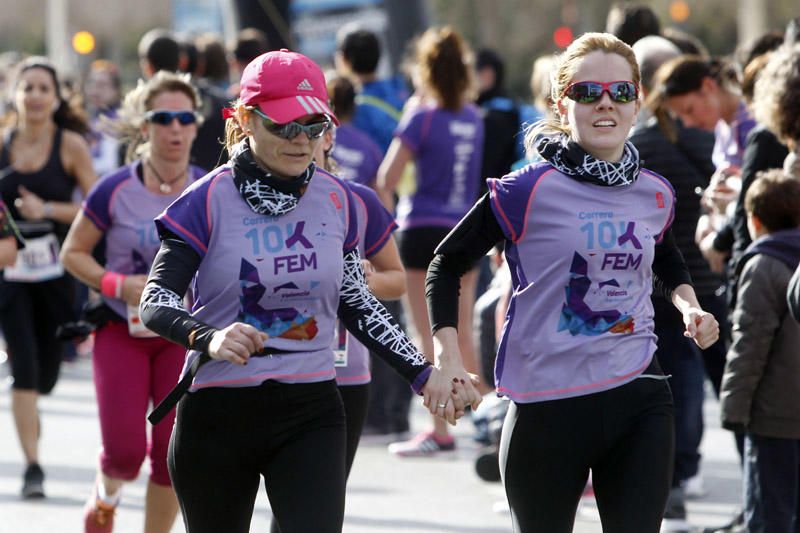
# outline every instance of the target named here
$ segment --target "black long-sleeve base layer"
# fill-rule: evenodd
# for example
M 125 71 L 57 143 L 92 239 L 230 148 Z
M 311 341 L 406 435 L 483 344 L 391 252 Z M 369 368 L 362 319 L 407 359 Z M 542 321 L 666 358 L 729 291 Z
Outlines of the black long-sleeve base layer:
M 195 318 L 186 311 L 182 300 L 202 259 L 189 245 L 177 238 L 167 238 L 162 241 L 161 247 L 154 261 L 141 301 L 140 312 L 143 322 L 149 329 L 170 340 L 187 348 L 207 353 L 210 341 L 217 329 Z M 344 254 L 344 272 L 339 302 L 338 315 L 348 330 L 363 344 L 382 358 L 419 391 L 427 373 L 423 374 L 430 365 L 383 306 L 369 291 L 361 266 L 361 262 L 357 249 Z
M 460 282 L 460 277 L 469 271 L 479 259 L 498 243 L 506 239 L 491 209 L 489 195 L 485 194 L 470 211 L 440 244 L 436 251 L 436 255 L 429 267 L 426 279 L 426 294 L 433 333 L 443 327 L 457 327 L 458 319 L 458 301 Z M 654 291 L 671 301 L 672 291 L 681 284 L 691 284 L 691 277 L 682 255 L 676 244 L 672 231 L 668 229 L 660 243 L 655 246 L 655 254 L 652 266 Z

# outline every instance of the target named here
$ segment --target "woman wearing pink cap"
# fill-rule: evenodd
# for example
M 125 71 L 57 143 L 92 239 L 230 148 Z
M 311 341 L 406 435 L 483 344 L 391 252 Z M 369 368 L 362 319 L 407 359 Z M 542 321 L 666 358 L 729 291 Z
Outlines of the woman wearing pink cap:
M 341 400 L 336 389 L 333 344 L 337 316 L 360 341 L 384 358 L 413 385 L 431 411 L 454 423 L 468 403 L 476 407 L 481 400 L 461 364 L 432 367 L 368 290 L 359 258 L 355 203 L 351 192 L 339 179 L 313 165 L 313 154 L 325 131 L 337 120 L 328 106 L 325 80 L 319 67 L 303 55 L 283 50 L 260 55 L 243 71 L 239 99 L 228 113 L 226 140 L 231 160 L 191 186 L 155 220 L 162 243 L 143 293 L 140 312 L 147 327 L 189 349 L 182 380 L 170 400 L 181 397 L 182 387 L 190 391 L 179 404 L 167 461 L 188 532 L 248 532 L 260 476 L 264 476 L 271 505 L 283 532 L 341 532 L 344 511 L 345 477 L 345 422 Z M 181 301 L 191 282 L 194 305 L 190 314 L 184 310 Z M 155 420 L 170 404 L 155 409 Z

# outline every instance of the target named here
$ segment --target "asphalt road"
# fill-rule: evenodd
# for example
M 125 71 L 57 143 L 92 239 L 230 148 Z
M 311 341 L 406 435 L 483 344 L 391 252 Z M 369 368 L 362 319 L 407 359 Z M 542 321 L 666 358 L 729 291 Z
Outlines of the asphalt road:
M 510 518 L 504 507 L 504 495 L 501 484 L 482 482 L 473 471 L 477 447 L 470 438 L 471 424 L 465 421 L 457 426 L 458 450 L 435 458 L 400 459 L 387 454 L 385 442 L 373 440 L 363 442 L 355 462 L 348 488 L 344 532 L 349 533 L 500 533 L 511 531 Z M 46 474 L 46 500 L 23 501 L 20 497 L 22 458 L 13 428 L 10 410 L 10 389 L 7 378 L 7 365 L 0 365 L 0 488 L 0 533 L 69 533 L 82 531 L 82 508 L 91 490 L 100 440 L 90 361 L 84 359 L 64 366 L 61 379 L 53 394 L 41 402 L 43 428 L 41 462 Z M 719 429 L 717 402 L 709 399 L 705 405 L 707 425 L 702 447 L 704 457 L 702 470 L 707 496 L 688 502 L 689 520 L 697 528 L 725 523 L 736 509 L 740 496 L 740 474 L 733 441 L 727 431 Z M 142 532 L 145 481 L 148 467 L 144 465 L 138 480 L 124 488 L 121 508 L 117 511 L 115 532 Z M 602 532 L 594 501 L 588 497 L 581 502 L 574 531 L 581 533 Z M 262 489 L 256 503 L 251 532 L 267 532 L 270 515 L 268 502 Z M 425 414 L 419 406 L 414 410 L 413 427 L 420 429 L 426 426 Z M 181 533 L 184 529 L 179 519 L 171 531 Z

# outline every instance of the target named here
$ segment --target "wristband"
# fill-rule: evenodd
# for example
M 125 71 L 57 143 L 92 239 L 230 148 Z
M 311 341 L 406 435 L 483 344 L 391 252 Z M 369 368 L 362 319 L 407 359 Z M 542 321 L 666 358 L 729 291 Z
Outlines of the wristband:
M 43 217 L 48 219 L 52 218 L 53 214 L 53 207 L 52 203 L 46 201 L 43 205 Z
M 101 278 L 100 291 L 102 295 L 111 298 L 122 299 L 122 288 L 124 280 L 126 276 L 112 271 L 106 271 Z

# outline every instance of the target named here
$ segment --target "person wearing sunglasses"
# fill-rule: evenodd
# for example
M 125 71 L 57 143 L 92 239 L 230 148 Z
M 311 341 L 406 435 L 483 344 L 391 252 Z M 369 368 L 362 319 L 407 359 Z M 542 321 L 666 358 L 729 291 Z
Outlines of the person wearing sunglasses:
M 143 460 L 149 456 L 151 474 L 147 489 L 144 530 L 149 533 L 169 532 L 179 510 L 167 468 L 167 452 L 175 410 L 168 415 L 168 421 L 153 428 L 148 443 L 146 418 L 148 403 L 159 403 L 178 380 L 185 352 L 182 347 L 159 337 L 142 326 L 138 313 L 138 304 L 148 271 L 160 245 L 152 219 L 174 201 L 183 190 L 204 174 L 203 170 L 189 164 L 190 150 L 197 131 L 197 94 L 187 77 L 161 71 L 127 94 L 117 119 L 107 125 L 127 145 L 128 164 L 101 178 L 89 193 L 67 237 L 62 252 L 63 264 L 75 277 L 101 293 L 106 320 L 96 328 L 93 361 L 94 380 L 100 420 L 102 442 L 95 485 L 84 509 L 84 532 L 93 533 L 112 532 L 115 511 L 119 504 L 122 484 L 137 478 Z M 95 246 L 105 240 L 105 262 L 101 265 L 94 257 Z
M 494 368 L 497 392 L 511 401 L 501 436 L 500 468 L 516 532 L 571 532 L 577 507 L 590 471 L 604 531 L 658 533 L 670 485 L 673 439 L 673 409 L 670 388 L 653 355 L 656 349 L 650 293 L 654 284 L 667 295 L 684 319 L 685 333 L 703 349 L 718 339 L 718 326 L 713 316 L 700 309 L 686 267 L 670 231 L 675 194 L 666 180 L 642 167 L 635 147 L 625 140 L 638 112 L 640 75 L 632 48 L 610 34 L 588 33 L 575 40 L 558 59 L 552 85 L 555 119 L 540 121 L 525 134 L 528 150 L 537 150 L 544 161 L 523 168 L 500 179 L 488 179 L 489 191 L 438 247 L 427 278 L 428 303 L 435 335 L 451 358 L 458 358 L 456 334 L 459 277 L 499 241 L 503 243 L 514 286 Z
M 440 412 L 453 424 L 463 413 L 464 403 L 480 403 L 469 376 L 459 364 L 432 368 L 368 289 L 358 250 L 356 200 L 344 183 L 312 162 L 324 132 L 339 122 L 328 106 L 325 79 L 319 67 L 305 56 L 284 49 L 263 54 L 251 62 L 242 73 L 239 98 L 227 112 L 226 141 L 230 161 L 190 187 L 156 219 L 162 247 L 153 264 L 139 307 L 145 326 L 188 349 L 183 378 L 178 393 L 179 401 L 169 457 L 170 472 L 188 532 L 248 532 L 261 476 L 264 480 L 272 509 L 283 533 L 341 532 L 344 512 L 346 458 L 344 410 L 337 388 L 333 344 L 337 316 L 363 345 L 382 356 L 425 397 L 425 405 L 435 411 L 439 404 L 449 408 Z M 191 282 L 194 305 L 190 314 L 180 304 Z

